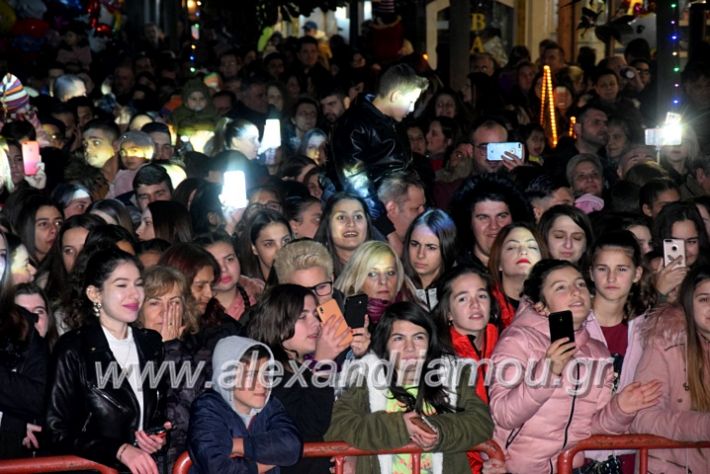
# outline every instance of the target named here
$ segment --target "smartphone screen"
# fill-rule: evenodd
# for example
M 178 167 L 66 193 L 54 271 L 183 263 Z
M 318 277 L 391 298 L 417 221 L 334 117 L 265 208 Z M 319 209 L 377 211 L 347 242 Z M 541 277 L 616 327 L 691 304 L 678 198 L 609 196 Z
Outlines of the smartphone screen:
M 22 144 L 22 152 L 24 167 L 24 172 L 26 176 L 33 176 L 37 173 L 38 169 L 37 165 L 41 160 L 39 149 L 39 145 L 37 141 L 29 141 Z
M 224 174 L 224 180 L 222 190 L 222 192 L 219 197 L 223 206 L 238 209 L 247 208 L 248 202 L 246 189 L 245 172 L 237 169 L 236 171 L 226 171 Z
M 574 341 L 574 329 L 572 312 L 568 310 L 557 312 L 551 313 L 548 318 L 551 338 L 551 342 L 564 338 L 568 338 L 570 343 Z
M 509 153 L 521 159 L 524 157 L 522 143 L 518 142 L 505 142 L 503 143 L 488 143 L 486 147 L 487 157 L 487 161 L 501 161 L 505 158 L 504 154 Z

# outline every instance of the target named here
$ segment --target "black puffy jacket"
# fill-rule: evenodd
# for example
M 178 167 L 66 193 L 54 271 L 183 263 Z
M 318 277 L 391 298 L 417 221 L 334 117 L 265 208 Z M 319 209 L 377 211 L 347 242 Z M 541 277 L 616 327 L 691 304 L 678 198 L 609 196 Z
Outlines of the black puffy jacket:
M 380 112 L 372 103 L 372 96 L 360 96 L 357 101 L 336 123 L 332 138 L 332 157 L 328 163 L 328 174 L 338 191 L 345 191 L 359 196 L 365 200 L 371 217 L 378 230 L 385 236 L 393 232 L 394 228 L 387 218 L 384 207 L 377 197 L 377 190 L 383 178 L 392 173 L 407 169 L 411 161 L 411 154 L 406 136 L 400 134 L 396 121 Z
M 139 404 L 126 378 L 116 389 L 112 382 L 100 385 L 97 374 L 97 366 L 101 367 L 101 373 L 107 374 L 110 363 L 116 362 L 107 340 L 99 324 L 94 323 L 69 332 L 62 336 L 55 347 L 54 364 L 50 372 L 52 378 L 47 415 L 47 422 L 54 450 L 63 454 L 74 454 L 110 466 L 120 466 L 116 458 L 119 447 L 125 443 L 135 443 L 135 432 L 139 427 Z M 151 388 L 150 377 L 146 377 L 143 382 L 144 414 L 144 429 L 163 425 L 165 421 L 165 399 L 164 380 Z M 153 362 L 156 375 L 163 360 L 163 345 L 160 334 L 152 330 L 132 328 L 141 370 L 145 369 L 147 362 Z

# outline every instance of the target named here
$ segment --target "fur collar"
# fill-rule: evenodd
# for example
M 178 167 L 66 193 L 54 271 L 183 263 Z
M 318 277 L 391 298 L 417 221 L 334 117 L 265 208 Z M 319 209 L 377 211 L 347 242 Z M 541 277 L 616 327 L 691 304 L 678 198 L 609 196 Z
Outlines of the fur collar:
M 665 304 L 653 310 L 639 326 L 639 331 L 643 344 L 644 348 L 655 344 L 666 350 L 678 345 L 686 345 L 687 341 L 687 325 L 683 309 L 679 304 Z

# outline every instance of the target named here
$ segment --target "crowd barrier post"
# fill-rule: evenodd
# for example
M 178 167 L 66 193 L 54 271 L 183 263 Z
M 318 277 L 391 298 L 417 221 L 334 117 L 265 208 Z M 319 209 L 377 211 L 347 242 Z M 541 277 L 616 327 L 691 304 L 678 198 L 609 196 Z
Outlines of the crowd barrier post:
M 576 454 L 582 451 L 611 450 L 633 449 L 638 450 L 639 466 L 639 474 L 647 474 L 648 468 L 648 457 L 650 449 L 679 449 L 710 448 L 710 440 L 701 442 L 685 442 L 672 440 L 658 436 L 642 434 L 630 434 L 628 435 L 596 435 L 583 440 L 564 451 L 558 456 L 557 463 L 558 474 L 571 474 L 573 470 L 573 460 Z
M 344 442 L 314 442 L 304 444 L 303 458 L 335 458 L 335 474 L 343 474 L 345 457 L 350 456 L 368 456 L 384 454 L 411 454 L 413 462 L 413 474 L 420 474 L 420 457 L 423 450 L 412 443 L 397 449 L 368 451 L 357 449 Z M 471 451 L 477 451 L 486 454 L 488 458 L 504 461 L 504 454 L 495 441 L 489 440 L 472 448 Z M 191 464 L 188 452 L 184 452 L 175 463 L 173 469 L 173 474 L 188 474 Z

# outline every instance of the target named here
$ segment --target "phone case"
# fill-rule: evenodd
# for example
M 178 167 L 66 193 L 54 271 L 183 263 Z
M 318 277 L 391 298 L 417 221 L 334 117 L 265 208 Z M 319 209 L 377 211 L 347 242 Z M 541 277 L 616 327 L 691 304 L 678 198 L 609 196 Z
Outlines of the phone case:
M 563 338 L 568 338 L 570 342 L 574 342 L 574 329 L 571 311 L 562 311 L 551 313 L 548 318 L 549 323 L 551 343 Z
M 668 266 L 671 262 L 681 256 L 681 265 L 685 267 L 685 242 L 680 239 L 663 239 L 663 248 L 664 266 Z
M 352 328 L 360 328 L 364 327 L 365 319 L 367 312 L 368 299 L 367 295 L 361 294 L 359 295 L 355 295 L 347 298 L 345 304 L 345 318 L 348 324 Z
M 26 176 L 33 176 L 38 172 L 37 165 L 41 160 L 38 141 L 30 141 L 21 144 L 24 168 L 24 172 Z
M 411 418 L 412 423 L 426 432 L 433 435 L 438 433 L 437 432 L 436 428 L 423 417 L 421 416 Z
M 332 299 L 318 306 L 316 310 L 323 324 L 324 324 L 333 318 L 337 318 L 338 322 L 338 327 L 336 334 L 340 335 L 344 332 L 347 332 L 346 340 L 349 345 L 352 341 L 353 337 L 350 331 L 350 329 L 336 300 Z

